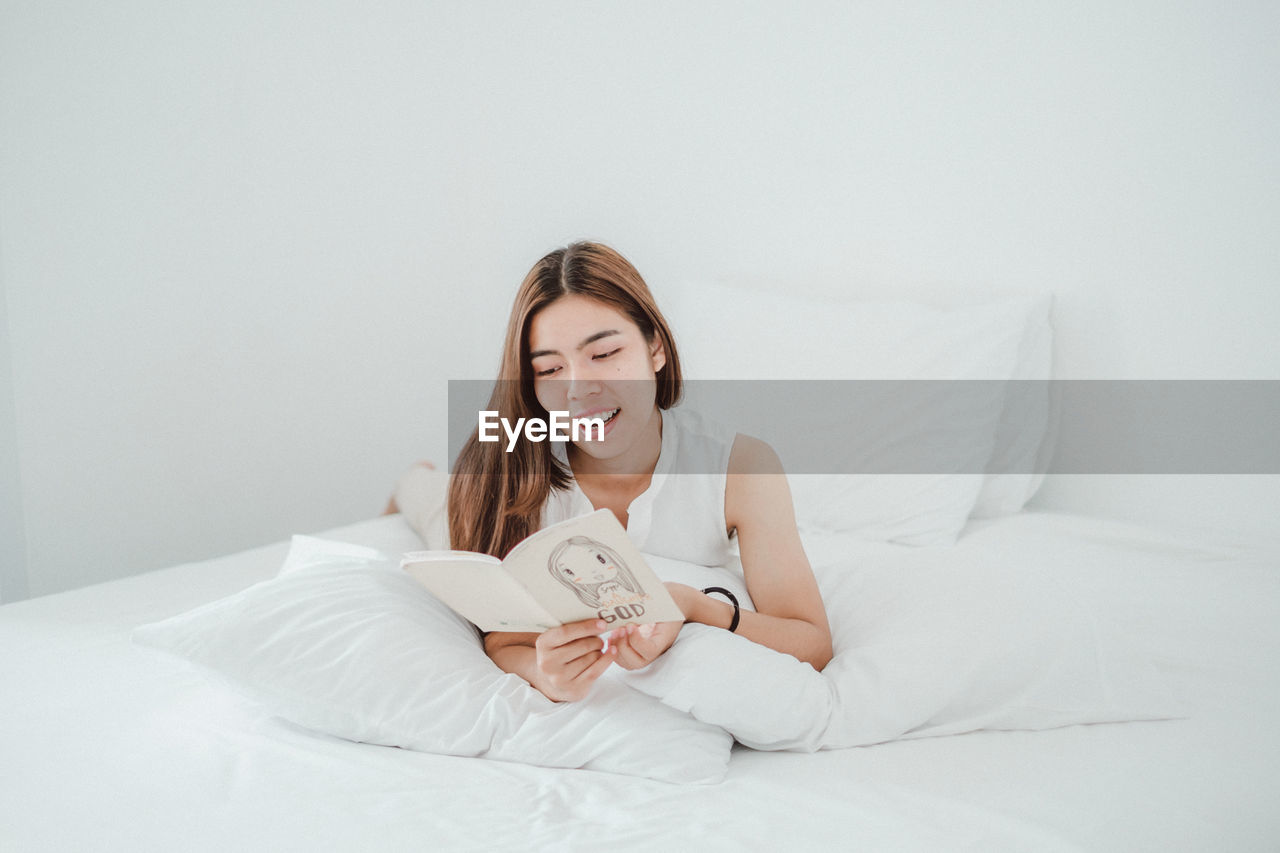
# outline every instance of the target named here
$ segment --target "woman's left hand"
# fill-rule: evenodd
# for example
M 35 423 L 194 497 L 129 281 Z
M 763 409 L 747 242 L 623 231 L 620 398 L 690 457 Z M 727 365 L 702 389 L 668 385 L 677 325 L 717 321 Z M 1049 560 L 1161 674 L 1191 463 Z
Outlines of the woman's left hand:
M 631 624 L 618 629 L 609 634 L 609 643 L 617 649 L 616 664 L 624 669 L 631 670 L 642 669 L 658 657 L 672 645 L 684 622 L 670 621 L 638 625 Z
M 628 670 L 642 669 L 662 654 L 673 644 L 684 622 L 669 621 L 639 625 L 631 624 L 615 630 L 608 635 L 610 644 L 617 647 L 617 665 Z M 665 586 L 688 620 L 692 612 L 694 596 L 702 596 L 701 592 L 693 587 L 666 581 Z

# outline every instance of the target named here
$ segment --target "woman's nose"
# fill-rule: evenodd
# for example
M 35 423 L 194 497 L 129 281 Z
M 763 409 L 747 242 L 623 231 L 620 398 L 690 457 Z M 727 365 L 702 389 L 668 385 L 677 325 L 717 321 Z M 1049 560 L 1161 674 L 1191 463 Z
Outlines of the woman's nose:
M 580 401 L 599 394 L 601 389 L 601 384 L 589 371 L 579 370 L 571 370 L 567 382 L 567 397 L 570 402 Z

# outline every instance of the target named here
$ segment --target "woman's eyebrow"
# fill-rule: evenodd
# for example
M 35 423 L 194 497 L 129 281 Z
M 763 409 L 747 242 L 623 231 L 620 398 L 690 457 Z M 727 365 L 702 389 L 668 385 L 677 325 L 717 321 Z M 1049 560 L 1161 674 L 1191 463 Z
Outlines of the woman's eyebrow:
M 621 334 L 618 330 L 612 329 L 598 332 L 591 335 L 583 340 L 575 349 L 580 350 L 592 343 L 606 337 Z M 530 360 L 541 356 L 559 354 L 558 350 L 540 350 L 530 353 Z

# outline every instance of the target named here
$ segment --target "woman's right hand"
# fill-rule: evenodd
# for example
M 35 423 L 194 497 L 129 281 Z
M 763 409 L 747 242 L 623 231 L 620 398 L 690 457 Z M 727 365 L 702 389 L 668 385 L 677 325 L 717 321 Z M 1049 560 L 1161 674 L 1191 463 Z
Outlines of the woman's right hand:
M 552 701 L 576 701 L 585 697 L 595 681 L 617 657 L 616 646 L 603 651 L 604 641 L 598 636 L 606 627 L 604 620 L 592 619 L 569 623 L 542 632 L 535 642 L 537 688 Z

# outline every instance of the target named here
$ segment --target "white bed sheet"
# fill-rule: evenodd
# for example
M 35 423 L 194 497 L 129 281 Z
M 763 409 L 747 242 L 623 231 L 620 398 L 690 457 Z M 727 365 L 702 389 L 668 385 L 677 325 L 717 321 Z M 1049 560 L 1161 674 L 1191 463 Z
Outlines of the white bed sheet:
M 0 608 L 0 848 L 7 850 L 208 850 L 634 849 L 653 846 L 849 848 L 908 850 L 1274 850 L 1280 847 L 1280 819 L 1274 807 L 1280 793 L 1280 550 L 1255 543 L 1197 542 L 1177 533 L 1058 513 L 1028 512 L 971 524 L 948 554 L 961 561 L 1012 553 L 1063 567 L 1060 580 L 1101 609 L 1131 613 L 1133 630 L 1157 650 L 1173 688 L 1195 708 L 1191 719 L 1074 726 L 1042 732 L 982 732 L 807 754 L 757 752 L 736 746 L 726 781 L 715 786 L 683 786 L 584 770 L 559 770 L 351 743 L 289 725 L 183 667 L 131 647 L 127 636 L 134 626 L 185 611 L 274 575 L 287 552 L 287 542 Z M 317 534 L 394 551 L 421 545 L 397 515 Z M 923 551 L 838 537 L 806 537 L 813 563 L 877 553 L 910 562 Z

